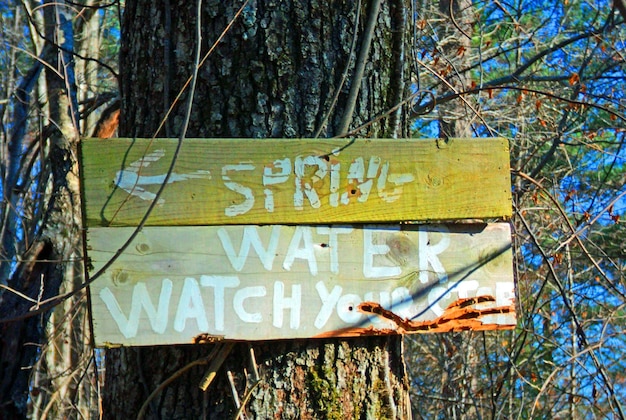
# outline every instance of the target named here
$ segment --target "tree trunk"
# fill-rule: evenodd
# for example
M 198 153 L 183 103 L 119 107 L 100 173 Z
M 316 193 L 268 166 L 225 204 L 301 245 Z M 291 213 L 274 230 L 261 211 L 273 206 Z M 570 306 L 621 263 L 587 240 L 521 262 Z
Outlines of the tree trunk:
M 448 90 L 455 92 L 463 92 L 470 86 L 467 72 L 460 72 L 467 67 L 467 57 L 470 53 L 471 43 L 471 37 L 473 33 L 473 6 L 471 0 L 439 0 L 439 10 L 443 18 L 443 22 L 439 28 L 439 34 L 441 41 L 437 44 L 442 56 L 440 74 L 444 79 Z M 478 116 L 473 113 L 469 102 L 465 103 L 461 101 L 452 101 L 438 106 L 439 118 L 439 134 L 440 138 L 459 137 L 472 137 L 471 122 Z M 466 101 L 472 101 L 471 96 L 467 95 L 462 98 Z
M 361 9 L 353 1 L 283 1 L 259 0 L 250 3 L 200 70 L 187 137 L 306 137 L 338 135 L 343 121 L 355 128 L 384 115 L 358 134 L 374 137 L 402 137 L 410 132 L 404 106 L 386 114 L 405 98 L 408 67 L 404 50 L 407 12 L 403 1 L 363 2 Z M 245 404 L 247 413 L 254 418 L 409 418 L 408 382 L 402 357 L 402 336 L 262 342 L 252 343 L 261 380 Z M 161 121 L 192 71 L 196 17 L 194 2 L 178 0 L 127 1 L 122 28 L 121 67 L 122 98 L 120 136 L 179 136 L 189 92 L 184 93 L 161 132 L 156 133 Z M 191 361 L 207 357 L 214 345 L 107 349 L 104 409 L 106 418 L 125 418 L 136 416 L 149 394 L 171 375 Z M 224 372 L 231 371 L 240 399 L 249 387 L 249 345 L 237 343 L 206 394 L 198 388 L 207 365 L 199 365 L 178 377 L 149 402 L 148 416 L 163 418 L 227 418 L 236 412 L 232 389 Z M 202 11 L 203 55 L 235 16 L 238 5 L 216 0 L 205 0 Z M 354 81 L 359 56 L 366 60 L 361 81 Z M 374 23 L 371 46 L 368 50 L 366 39 L 368 22 Z M 351 108 L 350 92 L 358 93 L 352 113 L 345 119 L 344 111 Z M 348 77 L 342 82 L 345 68 Z M 350 89 L 353 83 L 361 89 Z
M 69 299 L 53 310 L 37 316 L 26 316 L 42 302 L 82 284 L 81 225 L 77 160 L 78 130 L 72 50 L 73 33 L 71 16 L 59 1 L 47 1 L 44 9 L 46 37 L 62 46 L 65 50 L 57 54 L 49 47 L 44 48 L 43 59 L 47 61 L 45 68 L 48 127 L 41 134 L 40 153 L 47 158 L 42 160 L 38 179 L 27 186 L 42 192 L 39 198 L 45 211 L 42 221 L 28 220 L 17 211 L 9 213 L 8 218 L 23 222 L 15 228 L 12 249 L 7 249 L 6 259 L 15 269 L 3 270 L 0 281 L 9 285 L 10 293 L 5 290 L 0 294 L 0 319 L 18 319 L 0 324 L 0 417 L 13 419 L 26 418 L 29 413 L 45 411 L 40 417 L 67 417 L 68 409 L 83 405 L 77 399 L 80 373 L 78 369 L 77 346 L 89 346 L 88 335 L 83 330 L 75 328 L 84 317 L 84 294 Z M 22 142 L 28 125 L 24 119 L 14 131 L 9 148 L 16 148 L 11 158 L 23 158 L 27 146 Z M 16 172 L 16 177 L 8 180 L 12 183 L 11 199 L 25 206 L 27 193 L 20 183 L 32 181 L 21 179 Z M 20 93 L 20 98 L 28 104 L 31 90 L 42 67 L 37 63 L 28 77 L 33 76 Z M 34 363 L 54 354 L 46 376 L 39 381 L 31 381 L 31 375 L 43 372 Z M 66 317 L 72 319 L 66 330 L 61 326 Z M 26 236 L 27 249 L 20 240 L 20 236 Z M 41 407 L 32 408 L 36 404 L 46 405 L 45 410 Z
M 480 408 L 489 406 L 481 402 L 477 381 L 481 367 L 478 355 L 480 340 L 485 340 L 485 335 L 465 332 L 443 334 L 436 346 L 445 353 L 441 358 L 446 370 L 442 376 L 441 393 L 446 400 L 445 408 L 446 418 L 463 419 L 481 418 L 489 413 L 481 412 Z M 446 58 L 442 72 L 448 89 L 455 92 L 462 92 L 470 85 L 467 73 L 459 71 L 468 67 L 473 29 L 473 6 L 471 0 L 439 0 L 439 10 L 443 18 L 439 33 L 441 41 L 438 46 Z M 439 137 L 445 138 L 456 137 L 472 137 L 472 120 L 478 116 L 473 114 L 470 101 L 474 101 L 469 95 L 464 101 L 452 101 L 438 106 L 439 118 Z
M 63 1 L 47 1 L 44 9 L 45 35 L 49 41 L 58 43 L 59 48 L 45 71 L 49 119 L 49 156 L 52 186 L 45 227 L 42 233 L 43 238 L 52 244 L 54 257 L 49 281 L 59 282 L 53 292 L 62 294 L 80 287 L 84 279 L 82 253 L 82 227 L 77 155 L 80 136 L 78 102 L 73 52 L 75 48 L 74 15 Z M 33 402 L 33 411 L 41 418 L 71 418 L 80 414 L 87 416 L 94 414 L 96 403 L 95 388 L 87 381 L 82 380 L 90 369 L 92 353 L 90 331 L 87 325 L 86 293 L 83 291 L 59 304 L 51 311 L 45 337 L 46 341 L 41 350 L 41 357 L 36 367 L 37 379 L 33 381 L 34 385 L 49 392 L 42 392 L 40 398 Z

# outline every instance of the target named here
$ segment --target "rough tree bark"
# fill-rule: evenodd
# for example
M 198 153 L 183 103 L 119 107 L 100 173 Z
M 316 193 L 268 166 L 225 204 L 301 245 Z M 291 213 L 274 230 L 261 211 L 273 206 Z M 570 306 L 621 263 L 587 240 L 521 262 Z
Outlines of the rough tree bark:
M 249 2 L 218 48 L 200 70 L 188 137 L 307 137 L 336 135 L 347 104 L 356 58 L 362 50 L 368 19 L 373 16 L 374 31 L 350 127 L 361 126 L 396 106 L 407 94 L 408 67 L 404 51 L 407 12 L 403 1 L 365 2 L 341 1 L 258 0 Z M 409 418 L 408 382 L 402 357 L 402 336 L 347 339 L 253 342 L 261 379 L 245 409 L 252 418 Z M 122 98 L 120 136 L 148 137 L 154 135 L 166 111 L 192 71 L 194 45 L 195 3 L 181 0 L 138 0 L 127 2 L 122 29 L 121 64 L 121 88 Z M 136 415 L 149 394 L 174 372 L 190 362 L 208 355 L 212 345 L 107 349 L 104 406 L 105 418 L 126 418 Z M 237 343 L 208 393 L 202 393 L 198 387 L 207 366 L 194 368 L 163 389 L 150 404 L 147 415 L 156 418 L 226 418 L 236 411 L 225 371 L 233 372 L 240 397 L 245 390 L 249 346 Z M 202 13 L 203 51 L 207 51 L 243 3 L 205 0 Z M 405 109 L 401 107 L 358 134 L 374 137 L 402 137 L 409 132 Z M 178 136 L 184 112 L 185 93 L 159 136 Z M 350 66 L 346 82 L 342 84 L 342 75 L 346 66 Z

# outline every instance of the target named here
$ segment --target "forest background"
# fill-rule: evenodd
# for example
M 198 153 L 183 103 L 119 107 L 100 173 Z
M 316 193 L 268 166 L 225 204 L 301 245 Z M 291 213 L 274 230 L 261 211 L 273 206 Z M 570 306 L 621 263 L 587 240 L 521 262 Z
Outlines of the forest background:
M 626 362 L 624 358 L 626 317 L 625 172 L 626 100 L 623 87 L 626 74 L 624 8 L 622 1 L 442 1 L 394 1 L 404 12 L 403 36 L 410 48 L 404 51 L 410 76 L 405 82 L 411 94 L 396 99 L 410 119 L 411 137 L 504 137 L 510 140 L 518 327 L 512 331 L 413 335 L 404 339 L 413 418 L 626 418 Z M 106 359 L 92 344 L 84 282 L 79 190 L 75 169 L 75 146 L 81 137 L 114 137 L 120 110 L 119 53 L 124 1 L 21 1 L 0 1 L 0 176 L 0 412 L 33 418 L 99 418 Z M 368 2 L 355 2 L 354 28 L 366 28 Z M 367 136 L 367 120 L 350 125 L 350 135 Z M 246 14 L 232 13 L 232 32 L 246 25 Z M 257 2 L 232 1 L 231 10 L 252 10 Z M 350 77 L 345 77 L 343 90 L 350 88 Z M 356 52 L 347 39 L 346 52 Z M 175 98 L 165 96 L 165 109 Z

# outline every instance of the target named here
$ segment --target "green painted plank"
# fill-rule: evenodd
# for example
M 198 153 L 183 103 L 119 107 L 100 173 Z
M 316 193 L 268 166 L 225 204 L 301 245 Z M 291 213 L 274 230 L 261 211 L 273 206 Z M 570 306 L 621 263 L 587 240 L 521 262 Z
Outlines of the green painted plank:
M 343 225 L 255 226 L 149 227 L 144 229 L 117 261 L 90 286 L 96 345 L 147 345 L 189 343 L 212 339 L 257 340 L 413 332 L 431 332 L 470 329 L 480 330 L 513 328 L 515 324 L 514 291 L 510 229 L 506 223 L 492 224 L 404 225 Z M 102 267 L 131 234 L 132 228 L 98 228 L 89 228 L 89 254 L 94 271 Z M 482 302 L 464 300 L 478 297 Z
M 326 140 L 296 139 L 186 139 L 170 180 L 147 225 L 200 225 L 294 223 L 357 223 L 444 220 L 511 216 L 511 203 L 508 142 L 504 139 L 476 139 L 443 140 L 389 139 Z M 85 139 L 82 145 L 82 175 L 87 225 L 92 226 L 132 226 L 137 224 L 153 199 L 172 159 L 177 141 L 170 139 Z

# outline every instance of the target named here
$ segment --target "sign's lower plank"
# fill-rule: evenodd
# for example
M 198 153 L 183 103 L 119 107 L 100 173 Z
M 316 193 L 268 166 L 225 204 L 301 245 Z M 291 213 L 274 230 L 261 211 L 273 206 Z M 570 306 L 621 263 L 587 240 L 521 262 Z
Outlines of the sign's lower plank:
M 377 334 L 514 328 L 515 322 L 510 226 L 504 223 L 493 224 L 316 226 L 279 226 L 151 227 L 143 229 L 131 245 L 104 275 L 91 285 L 94 331 L 97 345 L 151 345 L 200 342 L 215 339 L 240 340 L 259 340 Z M 90 258 L 95 270 L 102 266 L 130 236 L 133 228 L 90 228 L 87 233 Z
M 184 142 L 169 181 L 148 220 L 147 225 L 202 225 L 291 223 L 359 223 L 494 218 L 511 216 L 511 202 L 508 142 L 504 139 L 473 138 L 441 140 L 406 139 L 188 139 Z M 86 221 L 88 226 L 135 226 L 141 220 L 165 177 L 177 146 L 176 139 L 107 139 L 104 147 L 102 139 L 87 139 L 82 142 L 82 176 L 85 194 Z

